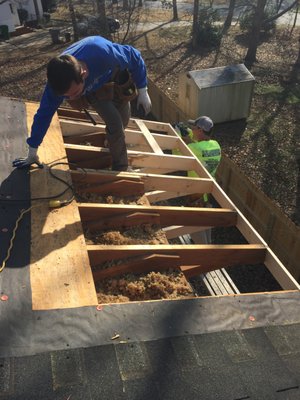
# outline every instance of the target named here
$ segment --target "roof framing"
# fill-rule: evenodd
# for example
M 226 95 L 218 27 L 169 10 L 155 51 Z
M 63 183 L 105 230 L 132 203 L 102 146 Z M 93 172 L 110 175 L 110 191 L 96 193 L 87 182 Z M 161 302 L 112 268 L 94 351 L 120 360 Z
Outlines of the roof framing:
M 30 271 L 33 303 L 33 309 L 48 309 L 77 307 L 98 304 L 93 280 L 130 271 L 162 270 L 171 265 L 178 267 L 188 277 L 228 266 L 242 264 L 264 263 L 284 290 L 299 290 L 300 286 L 239 210 L 177 135 L 170 124 L 135 119 L 131 119 L 126 135 L 130 163 L 136 170 L 132 172 L 116 172 L 105 169 L 110 167 L 111 160 L 109 151 L 105 146 L 105 126 L 96 114 L 92 113 L 99 125 L 93 127 L 81 114 L 61 108 L 55 117 L 39 151 L 40 159 L 47 165 L 63 162 L 52 167 L 53 172 L 73 185 L 76 191 L 124 195 L 144 193 L 149 202 L 148 206 L 94 204 L 73 202 L 66 207 L 50 210 L 45 202 L 36 203 L 31 211 L 32 227 L 31 267 Z M 91 230 L 111 228 L 118 226 L 133 226 L 142 223 L 156 223 L 161 225 L 169 238 L 217 226 L 236 226 L 245 238 L 248 244 L 214 245 L 197 244 L 189 245 L 104 245 L 86 245 L 83 233 L 82 226 Z M 48 168 L 30 170 L 32 198 L 52 196 L 65 188 L 62 183 L 51 178 Z M 204 208 L 157 206 L 152 203 L 194 193 L 211 193 L 221 208 Z M 103 272 L 92 269 L 99 264 L 112 259 L 119 260 L 119 265 Z M 179 177 L 170 175 L 173 171 L 194 169 L 200 178 Z M 26 103 L 28 132 L 37 108 L 36 103 Z M 182 157 L 164 153 L 179 147 Z

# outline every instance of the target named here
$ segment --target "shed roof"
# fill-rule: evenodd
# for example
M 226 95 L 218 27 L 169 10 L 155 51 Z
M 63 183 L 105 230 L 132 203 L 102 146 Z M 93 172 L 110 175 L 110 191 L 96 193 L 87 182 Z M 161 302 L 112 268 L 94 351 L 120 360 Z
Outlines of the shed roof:
M 221 86 L 255 81 L 256 80 L 244 64 L 238 64 L 236 65 L 231 65 L 223 67 L 218 67 L 200 70 L 194 70 L 188 72 L 187 76 L 193 80 L 197 86 L 201 89 L 216 87 Z

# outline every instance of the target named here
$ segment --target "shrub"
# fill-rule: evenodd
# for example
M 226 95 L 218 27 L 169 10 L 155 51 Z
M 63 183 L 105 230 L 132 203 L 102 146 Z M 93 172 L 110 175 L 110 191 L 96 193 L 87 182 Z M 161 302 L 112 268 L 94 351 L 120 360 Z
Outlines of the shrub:
M 215 24 L 219 19 L 217 10 L 215 10 L 210 7 L 204 7 L 200 8 L 198 16 L 198 22 L 196 34 L 198 46 L 201 47 L 216 47 L 220 44 L 222 36 L 222 32 L 221 27 Z

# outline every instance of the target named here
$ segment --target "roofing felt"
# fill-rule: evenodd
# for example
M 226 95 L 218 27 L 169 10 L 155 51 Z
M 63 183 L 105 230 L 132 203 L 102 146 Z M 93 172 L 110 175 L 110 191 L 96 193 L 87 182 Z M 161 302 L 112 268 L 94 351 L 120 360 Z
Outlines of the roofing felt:
M 300 343 L 299 291 L 168 301 L 153 301 L 138 303 L 105 305 L 98 310 L 95 306 L 37 311 L 32 310 L 30 275 L 30 215 L 28 212 L 19 226 L 12 252 L 5 269 L 0 276 L 0 294 L 8 294 L 8 301 L 0 301 L 0 397 L 4 399 L 136 399 L 144 398 L 159 399 L 299 399 Z M 25 136 L 18 135 L 22 121 L 16 119 L 9 122 L 16 125 L 8 131 L 2 128 L 1 175 L 1 261 L 5 255 L 10 241 L 6 230 L 11 230 L 21 209 L 27 206 L 27 200 L 21 204 L 3 201 L 29 197 L 29 172 L 11 169 L 11 160 L 23 153 L 27 127 L 21 125 Z M 7 117 L 11 115 L 11 109 L 3 111 Z M 19 102 L 17 106 L 22 113 L 23 102 Z

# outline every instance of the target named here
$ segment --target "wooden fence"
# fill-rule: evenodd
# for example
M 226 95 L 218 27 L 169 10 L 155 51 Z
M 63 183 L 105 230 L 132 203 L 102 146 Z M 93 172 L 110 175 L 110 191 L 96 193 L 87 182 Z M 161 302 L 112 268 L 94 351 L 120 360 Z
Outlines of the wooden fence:
M 280 209 L 279 207 L 245 176 L 243 172 L 225 155 L 222 155 L 221 163 L 218 169 L 216 179 L 220 185 L 239 209 L 268 244 L 273 251 L 295 278 L 300 281 L 300 228 L 293 223 Z M 149 79 L 148 86 L 150 95 L 152 102 L 152 113 L 159 121 L 173 123 L 188 119 L 188 116 Z

